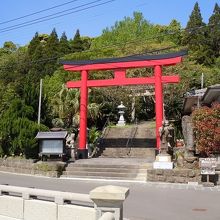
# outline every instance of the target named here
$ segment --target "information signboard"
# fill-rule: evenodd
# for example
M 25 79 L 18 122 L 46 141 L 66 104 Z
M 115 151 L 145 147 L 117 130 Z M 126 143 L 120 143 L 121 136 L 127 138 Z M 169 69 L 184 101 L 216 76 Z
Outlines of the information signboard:
M 215 173 L 215 169 L 217 165 L 217 159 L 215 158 L 200 158 L 199 161 L 200 162 L 201 174 L 210 175 L 214 175 Z

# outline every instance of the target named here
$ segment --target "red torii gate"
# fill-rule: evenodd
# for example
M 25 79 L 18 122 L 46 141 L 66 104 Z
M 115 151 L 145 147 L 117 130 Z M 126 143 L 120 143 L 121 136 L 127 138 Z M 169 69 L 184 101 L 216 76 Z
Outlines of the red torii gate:
M 160 150 L 160 142 L 159 129 L 162 125 L 163 117 L 163 83 L 177 83 L 181 80 L 178 75 L 172 76 L 162 76 L 162 67 L 167 66 L 174 65 L 181 62 L 183 56 L 187 54 L 186 50 L 174 53 L 155 55 L 141 55 L 118 58 L 112 58 L 92 60 L 80 61 L 61 61 L 61 64 L 63 64 L 65 70 L 70 71 L 76 72 L 81 71 L 81 81 L 70 81 L 66 84 L 68 88 L 80 88 L 80 92 L 81 96 L 80 101 L 80 136 L 78 153 L 80 158 L 87 158 L 86 140 L 87 132 L 87 115 L 88 93 L 88 87 L 93 87 L 121 86 L 151 84 L 155 84 L 155 96 L 156 126 L 156 133 L 157 149 Z M 132 68 L 145 68 L 150 67 L 154 68 L 154 76 L 150 77 L 132 78 L 126 78 L 126 70 Z M 92 80 L 88 80 L 89 71 L 93 70 L 114 70 L 114 79 Z

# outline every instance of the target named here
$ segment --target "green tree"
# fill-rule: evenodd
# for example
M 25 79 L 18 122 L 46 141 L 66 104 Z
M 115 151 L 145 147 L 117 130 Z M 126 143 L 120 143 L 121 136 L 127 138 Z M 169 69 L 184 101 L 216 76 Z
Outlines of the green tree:
M 28 46 L 28 52 L 27 50 L 29 57 L 30 61 L 32 57 L 35 52 L 37 47 L 40 45 L 40 41 L 38 32 L 36 32 L 35 35 L 30 42 Z
M 70 47 L 69 42 L 65 33 L 64 31 L 60 39 L 59 48 L 60 55 L 62 56 L 71 52 L 70 49 Z
M 15 98 L 17 99 L 12 100 L 11 104 L 7 110 L 3 114 L 0 120 L 0 141 L 2 152 L 5 154 L 13 155 L 18 155 L 22 154 L 28 157 L 32 154 L 31 151 L 35 149 L 35 154 L 37 145 L 35 138 L 37 131 L 41 130 L 47 130 L 47 128 L 42 125 L 40 126 L 36 123 L 30 120 L 33 116 L 34 111 L 32 107 L 25 105 L 21 99 Z
M 168 27 L 167 26 L 168 30 L 168 39 L 169 39 L 177 45 L 180 45 L 181 41 L 181 26 L 180 22 L 176 21 L 178 20 L 173 19 L 170 23 Z
M 56 94 L 52 100 L 52 103 L 54 114 L 58 118 L 63 121 L 63 123 L 65 128 L 71 128 L 72 126 L 76 127 L 79 126 L 80 114 L 79 116 L 80 106 L 80 91 L 77 89 L 69 89 L 63 84 L 61 90 Z M 102 105 L 93 102 L 89 102 L 88 107 L 88 119 L 94 123 L 98 117 L 100 112 L 100 106 Z
M 78 28 L 73 39 L 71 43 L 71 50 L 74 54 L 74 52 L 79 52 L 84 50 L 84 47 L 83 42 L 81 38 L 79 29 Z
M 60 46 L 59 45 L 59 40 L 55 29 L 54 28 L 50 35 L 45 46 L 43 50 L 44 56 L 42 56 L 45 62 L 44 69 L 44 76 L 47 75 L 52 75 L 58 66 L 57 60 L 59 57 L 60 56 L 59 51 Z
M 4 44 L 3 49 L 8 53 L 15 52 L 17 50 L 17 46 L 11 41 L 6 41 Z
M 203 20 L 200 10 L 198 2 L 196 2 L 196 3 L 193 10 L 191 14 L 185 30 L 183 34 L 182 45 L 187 45 L 191 53 L 192 58 L 198 63 L 201 64 L 203 63 L 208 64 L 210 63 L 210 58 L 208 53 L 207 40 L 207 28 Z
M 208 34 L 210 49 L 213 59 L 213 60 L 218 57 L 220 56 L 220 8 L 216 2 L 212 16 L 209 18 L 208 29 Z
M 46 73 L 45 71 L 46 61 L 44 50 L 44 48 L 42 44 L 39 44 L 36 48 L 34 53 L 33 54 L 30 62 L 28 63 L 29 67 L 29 71 L 27 77 L 27 81 L 28 79 L 29 83 L 35 83 L 40 81 L 40 79 L 45 77 Z

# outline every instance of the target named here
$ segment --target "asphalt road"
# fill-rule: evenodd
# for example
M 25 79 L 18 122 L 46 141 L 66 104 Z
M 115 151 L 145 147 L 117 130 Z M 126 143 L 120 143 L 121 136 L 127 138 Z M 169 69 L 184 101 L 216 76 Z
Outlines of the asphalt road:
M 98 186 L 107 185 L 116 185 L 128 187 L 130 188 L 130 194 L 124 204 L 124 218 L 131 220 L 220 220 L 220 187 L 209 188 L 205 188 L 201 186 L 193 186 L 177 184 L 166 184 L 144 183 L 126 183 L 120 182 L 100 181 L 78 180 L 37 177 L 4 173 L 0 173 L 0 184 L 7 184 L 16 186 L 33 187 L 38 188 L 73 192 L 80 193 L 86 193 Z

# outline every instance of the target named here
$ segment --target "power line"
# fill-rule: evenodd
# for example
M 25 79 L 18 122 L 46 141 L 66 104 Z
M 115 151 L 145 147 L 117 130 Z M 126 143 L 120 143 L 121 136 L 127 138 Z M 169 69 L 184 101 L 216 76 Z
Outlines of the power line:
M 129 55 L 132 56 L 139 55 L 143 55 L 151 53 L 159 52 L 161 51 L 173 49 L 178 47 L 180 46 L 173 46 L 169 47 L 163 48 L 147 51 L 146 51 L 142 53 L 135 54 Z M 112 44 L 114 45 L 104 46 L 100 47 L 96 49 L 90 49 L 83 51 L 79 52 L 81 53 L 83 53 L 96 52 L 101 51 L 101 49 L 112 48 L 119 46 L 123 45 L 122 44 Z M 172 35 L 178 33 L 178 31 L 174 31 L 172 32 L 159 34 L 155 36 L 146 38 L 144 38 L 145 41 L 148 40 L 153 39 L 166 35 Z M 57 60 L 61 57 L 60 56 L 58 57 L 52 57 L 45 59 L 41 59 L 30 62 L 29 63 L 30 65 L 34 63 L 43 62 L 53 60 Z M 212 27 L 216 25 L 207 25 L 205 26 L 199 26 L 191 29 L 187 28 L 180 29 L 180 32 L 185 31 L 190 32 L 190 31 L 199 29 L 210 26 Z M 130 41 L 126 42 L 123 46 L 125 46 L 136 43 L 136 42 L 140 42 L 139 38 L 137 38 L 137 39 Z M 118 51 L 122 49 L 120 48 L 116 49 L 116 52 L 118 49 Z M 140 38 L 142 41 L 143 39 L 141 36 Z M 0 68 L 3 69 L 5 68 Z M 97 52 L 96 54 L 98 54 Z
M 0 33 L 2 33 L 17 29 L 28 26 L 39 23 L 51 20 L 57 18 L 72 14 L 83 11 L 93 8 L 110 3 L 115 1 L 117 0 L 110 0 L 97 4 L 90 6 L 87 5 L 95 4 L 94 3 L 102 1 L 103 0 L 95 0 L 97 1 L 90 2 L 73 8 L 61 11 L 50 15 L 44 16 L 40 18 L 35 19 L 25 22 L 15 25 L 10 26 L 5 28 L 0 29 Z M 85 8 L 72 11 L 74 9 L 80 8 L 83 7 Z M 68 11 L 70 11 L 72 12 L 65 13 L 63 13 Z M 88 6 L 89 7 L 86 7 L 84 6 Z M 61 15 L 58 15 L 59 14 Z M 55 15 L 57 16 L 54 16 Z
M 0 31 L 2 31 L 16 27 L 23 26 L 21 25 L 32 23 L 35 21 L 37 21 L 47 18 L 51 17 L 55 15 L 61 14 L 65 12 L 70 11 L 75 9 L 80 8 L 84 6 L 85 6 L 98 2 L 103 0 L 98 0 L 88 3 L 78 6 L 68 9 L 58 12 L 48 15 L 38 18 L 28 21 L 18 24 L 17 24 L 10 26 L 0 29 Z
M 11 19 L 6 21 L 0 22 L 0 25 L 12 22 L 13 21 L 21 20 L 21 19 L 32 16 L 38 14 L 42 13 L 43 12 L 51 10 L 56 8 L 61 7 L 68 4 L 78 1 L 80 0 L 74 0 L 61 4 L 48 8 L 38 11 L 32 13 L 19 17 Z

